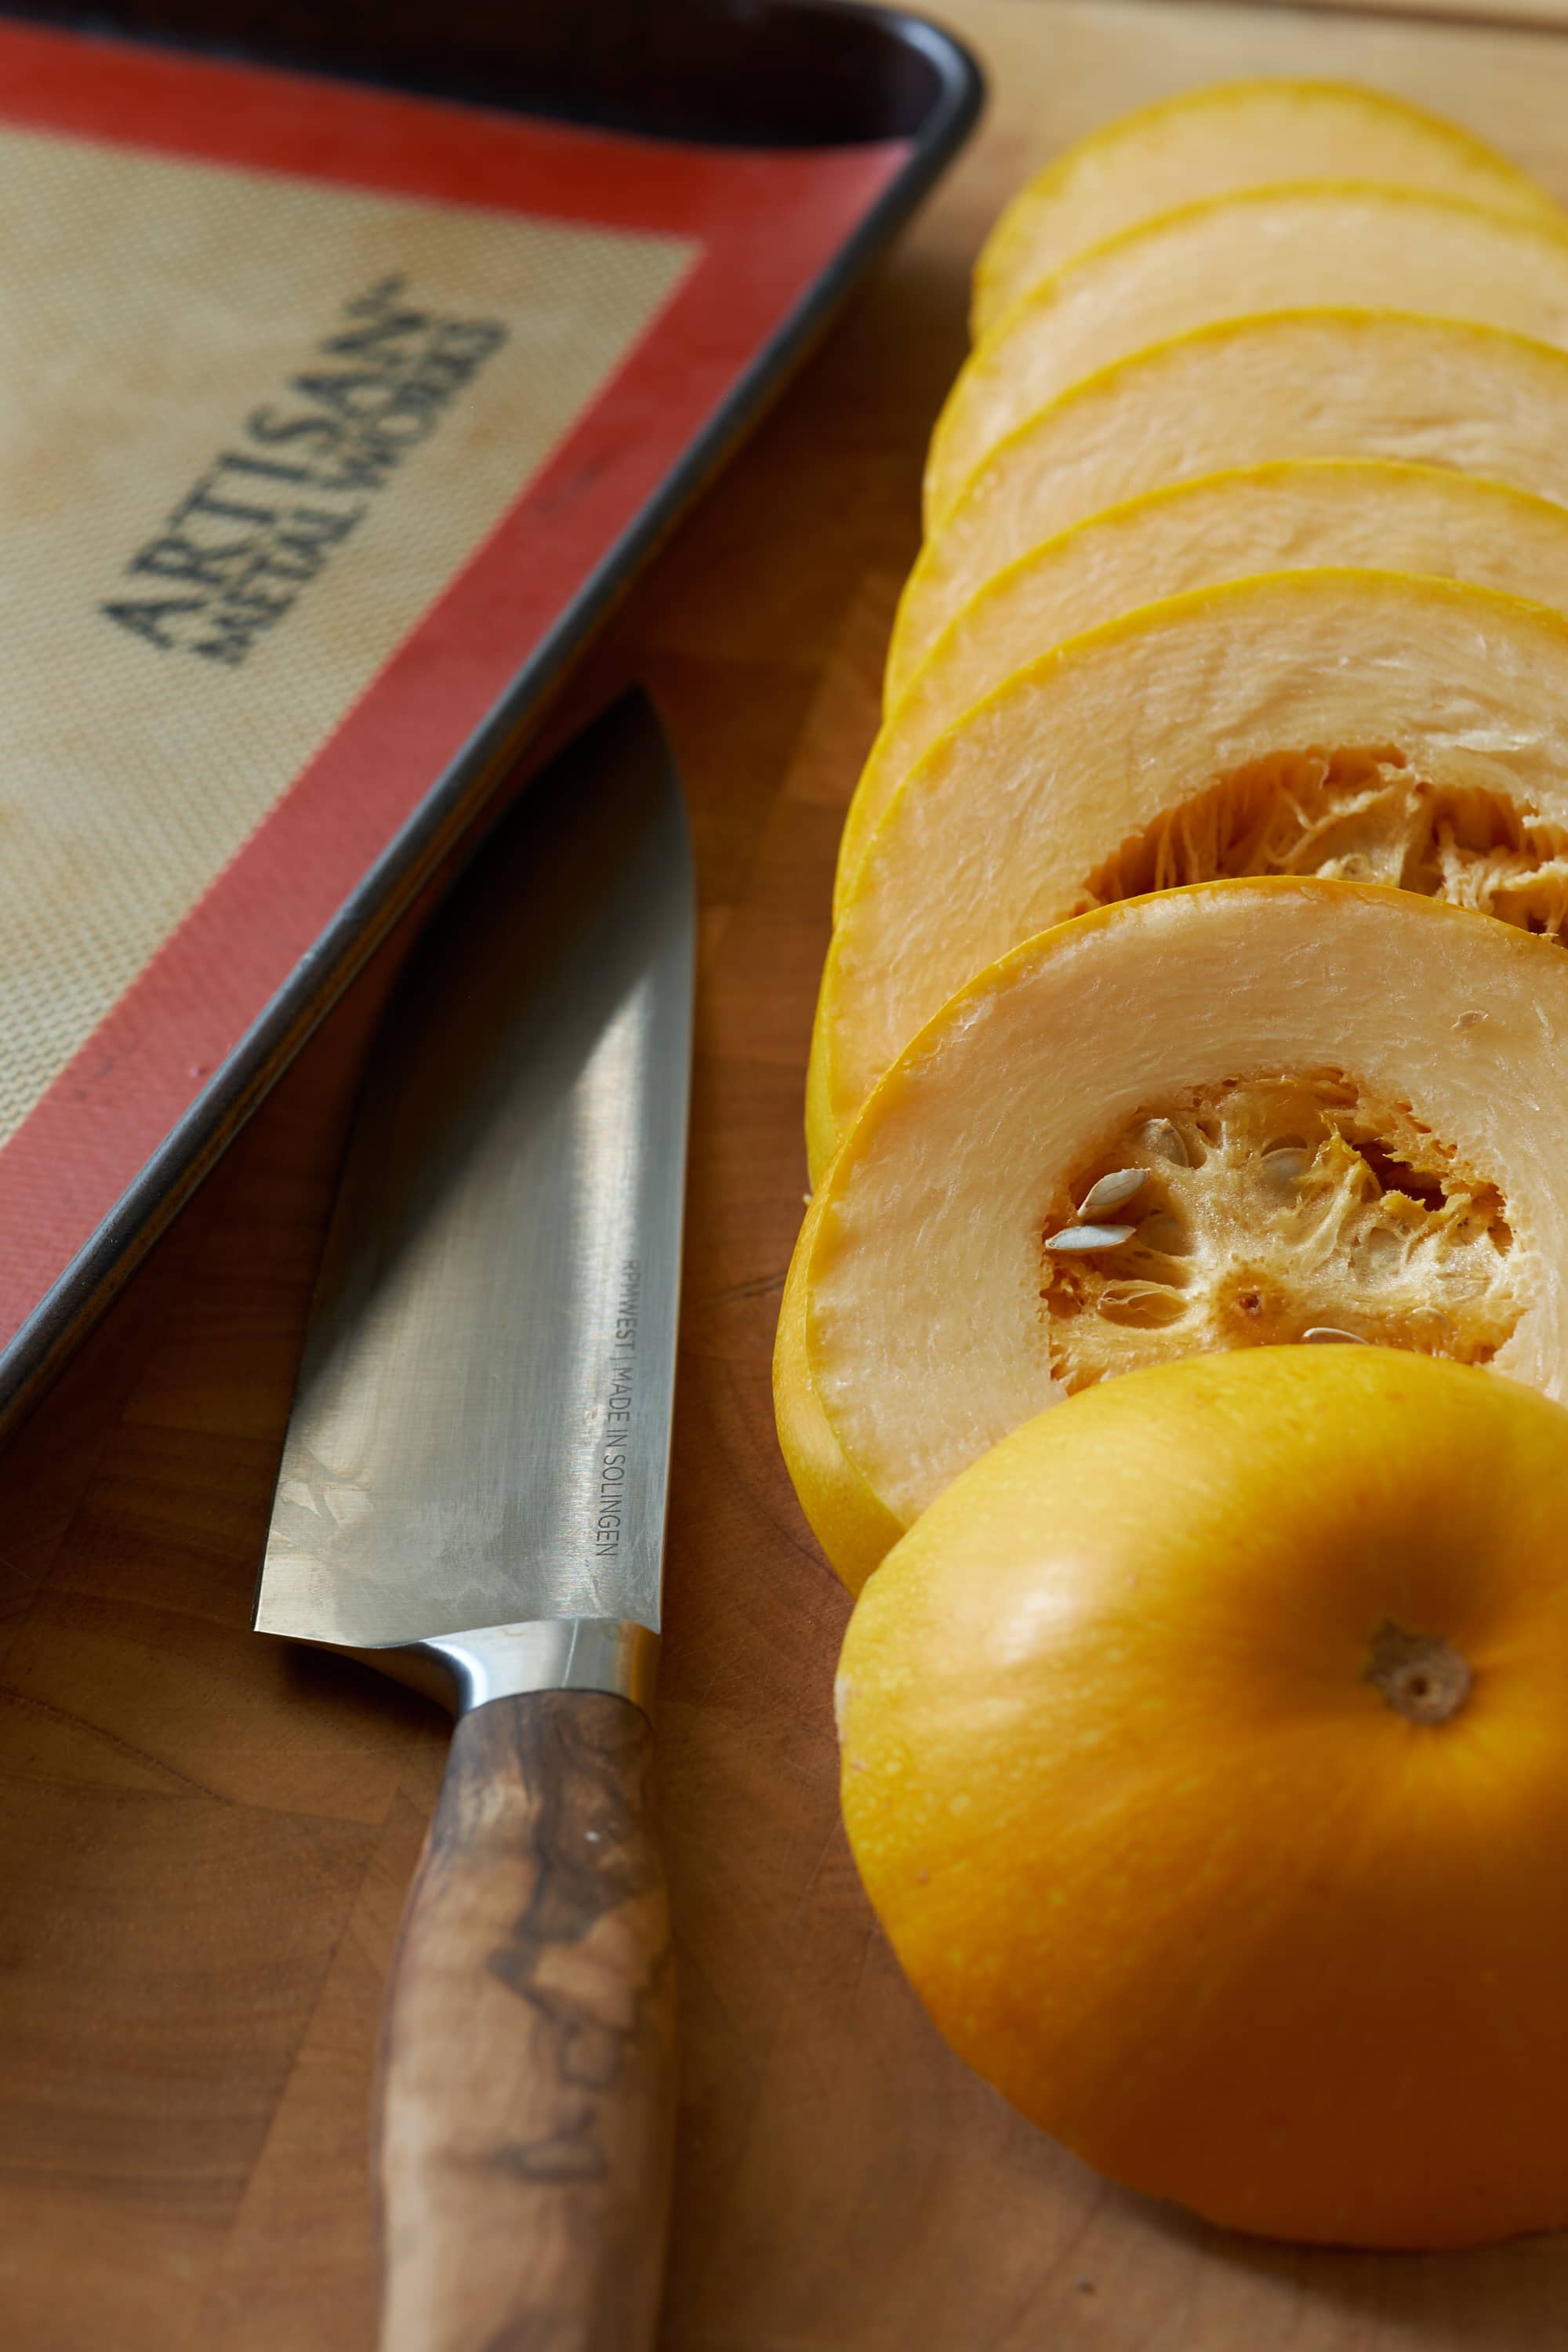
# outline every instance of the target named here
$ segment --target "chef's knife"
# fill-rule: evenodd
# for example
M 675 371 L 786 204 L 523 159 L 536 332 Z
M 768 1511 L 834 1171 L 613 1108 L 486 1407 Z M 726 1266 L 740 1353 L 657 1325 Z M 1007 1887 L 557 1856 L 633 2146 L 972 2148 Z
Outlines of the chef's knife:
M 346 1159 L 279 1475 L 256 1612 L 258 1630 L 340 1646 L 448 1698 L 458 1717 L 445 1782 L 407 1908 L 384 2021 L 379 2126 L 384 2352 L 636 2352 L 651 2338 L 662 2268 L 673 2095 L 673 1990 L 666 1896 L 648 1814 L 649 1706 L 658 1642 L 678 1300 L 694 966 L 692 870 L 678 782 L 653 710 L 636 694 L 620 702 L 534 782 L 422 935 L 378 1034 Z

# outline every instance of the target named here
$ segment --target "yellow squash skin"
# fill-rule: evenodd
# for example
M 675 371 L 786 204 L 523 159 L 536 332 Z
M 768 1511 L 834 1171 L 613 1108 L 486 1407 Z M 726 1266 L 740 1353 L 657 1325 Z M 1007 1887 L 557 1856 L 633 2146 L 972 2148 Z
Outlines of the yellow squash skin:
M 1074 525 L 1154 489 L 1231 467 L 1289 460 L 1359 458 L 1433 464 L 1504 482 L 1568 506 L 1568 459 L 1560 424 L 1568 398 L 1568 354 L 1541 341 L 1473 322 L 1330 307 L 1223 320 L 1154 345 L 1100 371 L 1032 415 L 980 466 L 940 530 L 923 546 L 901 596 L 889 647 L 886 696 L 890 711 L 952 617 L 994 574 Z
M 1019 668 L 1057 645 L 1155 600 L 1265 571 L 1319 566 L 1371 566 L 1414 574 L 1460 579 L 1568 611 L 1568 508 L 1444 467 L 1321 460 L 1235 468 L 1158 489 L 1089 520 L 1036 549 L 994 576 L 952 621 L 889 714 L 869 755 L 846 819 L 835 885 L 836 917 L 876 824 L 904 778 L 944 730 Z
M 1498 207 L 1539 215 L 1555 210 L 1544 191 L 1487 146 L 1447 121 L 1383 93 L 1345 82 L 1267 77 L 1207 86 L 1136 109 L 1075 143 L 1030 180 L 1001 215 L 976 263 L 972 323 L 977 340 L 1033 285 L 1084 250 L 1174 206 L 1285 178 L 1347 176 L 1466 196 Z
M 1380 1349 L 1289 1348 L 1192 1360 L 1095 1388 L 1020 1429 L 956 1482 L 892 1552 L 857 1604 L 838 1680 L 845 1821 L 866 1888 L 907 1973 L 948 2042 L 1035 2122 L 1119 2181 L 1247 2232 L 1351 2246 L 1448 2249 L 1568 2224 L 1568 1771 L 1563 1769 L 1568 1699 L 1568 1414 L 1496 1375 Z M 1447 1720 L 1412 1720 L 1367 1676 L 1384 1628 L 1450 1645 L 1474 1679 Z
M 772 1390 L 781 1444 L 803 1511 L 817 1540 L 844 1583 L 857 1592 L 905 1528 L 841 1447 L 812 1379 L 807 1341 L 808 1273 L 824 1197 L 819 1194 L 806 1213 L 786 1280 L 775 1338 Z
M 1030 415 L 1075 383 L 1142 348 L 1225 317 L 1321 304 L 1403 308 L 1434 316 L 1469 320 L 1568 345 L 1568 221 L 1523 216 L 1456 199 L 1351 182 L 1312 181 L 1249 191 L 1166 214 L 1080 256 L 1012 307 L 973 353 L 956 380 L 933 433 L 925 479 L 924 525 L 934 533 L 991 449 Z

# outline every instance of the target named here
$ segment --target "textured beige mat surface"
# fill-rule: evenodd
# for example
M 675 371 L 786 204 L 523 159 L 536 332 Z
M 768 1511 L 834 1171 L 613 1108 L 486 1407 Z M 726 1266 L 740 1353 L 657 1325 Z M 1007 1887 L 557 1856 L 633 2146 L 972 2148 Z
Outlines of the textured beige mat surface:
M 598 392 L 679 279 L 695 248 L 679 238 L 613 233 L 290 180 L 5 127 L 0 130 L 0 249 L 6 253 L 0 430 L 0 1141 L 11 1132 L 481 542 L 567 427 Z

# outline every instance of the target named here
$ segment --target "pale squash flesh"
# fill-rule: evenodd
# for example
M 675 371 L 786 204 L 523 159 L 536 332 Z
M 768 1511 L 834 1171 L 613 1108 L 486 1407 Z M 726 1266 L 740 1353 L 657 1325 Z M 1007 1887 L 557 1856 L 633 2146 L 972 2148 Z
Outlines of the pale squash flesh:
M 889 803 L 846 896 L 825 969 L 808 1078 L 808 1147 L 815 1181 L 873 1084 L 952 993 L 1020 941 L 1091 907 L 1217 876 L 1312 872 L 1395 883 L 1559 936 L 1568 919 L 1568 621 L 1547 608 L 1465 583 L 1367 571 L 1300 570 L 1232 583 L 1155 604 L 1064 645 L 1015 674 L 939 739 Z
M 870 754 L 845 822 L 835 896 L 837 913 L 877 822 L 902 781 L 942 732 L 1015 671 L 1054 646 L 1151 601 L 1267 570 L 1317 566 L 1366 566 L 1465 579 L 1568 611 L 1568 509 L 1447 468 L 1361 462 L 1318 461 L 1238 469 L 1164 488 L 1090 519 L 1001 572 L 955 616 L 887 718 Z
M 1556 210 L 1543 190 L 1485 145 L 1447 122 L 1385 95 L 1348 83 L 1259 78 L 1207 87 L 1140 108 L 1071 146 L 1032 179 L 1001 215 L 977 260 L 972 320 L 978 340 L 1028 288 L 1081 253 L 1164 211 L 1240 190 L 1297 178 L 1344 178 L 1429 190 L 1537 216 Z
M 1356 458 L 1436 464 L 1512 485 L 1568 506 L 1568 353 L 1492 328 L 1397 314 L 1321 310 L 1222 321 L 1119 362 L 1051 404 L 1008 438 L 973 478 L 957 506 L 921 551 L 901 598 L 889 654 L 887 696 L 890 711 L 956 613 L 995 575 L 1041 544 L 1096 514 L 1162 487 L 1232 467 L 1285 460 Z
M 1478 320 L 1561 346 L 1568 340 L 1568 227 L 1446 198 L 1344 183 L 1309 183 L 1250 192 L 1189 207 L 1139 227 L 1069 264 L 1009 310 L 962 369 L 933 434 L 925 482 L 925 529 L 935 531 L 992 450 L 1024 421 L 1078 382 L 1143 348 L 1223 318 L 1321 304 L 1399 308 L 1430 316 Z
M 1188 1354 L 1338 1334 L 1492 1368 L 1561 1397 L 1568 1371 L 1568 956 L 1542 939 L 1413 894 L 1338 880 L 1277 878 L 1215 883 L 1116 905 L 1024 944 L 947 1003 L 876 1088 L 816 1193 L 785 1285 L 775 1389 L 781 1440 L 805 1510 L 831 1562 L 857 1589 L 882 1556 L 891 1526 L 907 1527 L 970 1461 L 1065 1391 Z M 1133 1229 L 1113 1246 L 1047 1246 L 1079 1228 L 1084 1197 L 1103 1175 L 1142 1171 L 1142 1183 L 1097 1225 Z

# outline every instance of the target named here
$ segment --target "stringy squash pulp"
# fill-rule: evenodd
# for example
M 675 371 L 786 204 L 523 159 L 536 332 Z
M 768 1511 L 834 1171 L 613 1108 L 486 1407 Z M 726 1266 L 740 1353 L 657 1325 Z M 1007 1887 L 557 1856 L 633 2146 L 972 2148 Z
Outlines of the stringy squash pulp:
M 1162 487 L 1229 468 L 1284 460 L 1362 458 L 1429 463 L 1505 482 L 1568 506 L 1568 446 L 1561 425 L 1568 407 L 1568 354 L 1538 341 L 1469 323 L 1328 309 L 1225 320 L 1148 350 L 1103 371 L 1043 409 L 997 447 L 920 554 L 901 598 L 889 654 L 887 696 L 890 711 L 952 617 L 993 576 L 1089 516 Z
M 1323 461 L 1237 469 L 1160 490 L 1090 520 L 1036 550 L 994 577 L 955 617 L 889 713 L 868 758 L 845 823 L 835 896 L 836 915 L 873 829 L 901 782 L 942 732 L 1015 670 L 1060 643 L 1151 601 L 1267 570 L 1316 566 L 1366 566 L 1465 579 L 1568 611 L 1568 509 L 1443 467 Z
M 1113 906 L 1027 943 L 954 997 L 879 1083 L 814 1197 L 786 1283 L 774 1370 L 780 1438 L 805 1512 L 831 1562 L 856 1589 L 897 1538 L 968 1464 L 1054 1399 L 1121 1372 L 1205 1352 L 1307 1339 L 1379 1341 L 1502 1371 L 1556 1397 L 1568 1359 L 1568 956 L 1542 939 L 1411 894 L 1330 879 L 1220 882 Z
M 1546 193 L 1496 153 L 1455 126 L 1388 96 L 1347 83 L 1270 78 L 1209 86 L 1138 109 L 1070 147 L 1026 185 L 1001 215 L 976 262 L 973 324 L 977 341 L 1030 288 L 1079 254 L 1153 216 L 1196 201 L 1285 180 L 1345 177 L 1467 197 L 1500 208 L 1540 215 L 1555 211 Z
M 1568 1777 L 1563 1769 L 1563 1691 L 1568 1685 L 1568 1583 L 1562 1571 L 1568 1415 L 1506 1380 L 1384 1349 L 1293 1348 L 1194 1360 L 1093 1389 L 1020 1429 L 957 1480 L 889 1557 L 856 1607 L 837 1679 L 844 1815 L 861 1876 L 905 1970 L 948 2041 L 1034 2121 L 1113 2178 L 1237 2229 L 1345 2246 L 1449 2248 L 1568 2224 L 1568 2010 L 1562 1981 L 1568 1940 Z
M 1219 319 L 1319 304 L 1399 308 L 1436 317 L 1474 320 L 1561 345 L 1568 341 L 1568 224 L 1504 213 L 1458 200 L 1348 183 L 1311 182 L 1249 192 L 1169 214 L 1078 258 L 1016 304 L 977 348 L 959 374 L 933 434 L 925 482 L 925 528 L 934 532 L 963 492 L 971 475 L 1003 438 L 1068 386 L 1140 349 Z
M 1402 885 L 1556 936 L 1568 915 L 1568 620 L 1546 608 L 1458 583 L 1370 572 L 1307 570 L 1239 581 L 1152 604 L 1063 646 L 1014 675 L 939 740 L 889 803 L 847 892 L 825 970 L 808 1079 L 808 1149 L 815 1182 L 872 1085 L 954 991 L 1024 940 L 1094 906 L 1219 876 L 1313 872 Z

